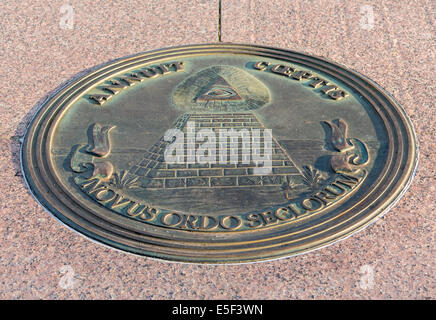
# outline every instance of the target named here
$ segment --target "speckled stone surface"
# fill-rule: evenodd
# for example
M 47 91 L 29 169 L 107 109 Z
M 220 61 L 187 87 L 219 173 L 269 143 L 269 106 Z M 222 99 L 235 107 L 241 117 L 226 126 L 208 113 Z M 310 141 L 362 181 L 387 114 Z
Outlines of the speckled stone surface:
M 393 94 L 407 111 L 415 126 L 420 145 L 420 162 L 417 174 L 409 190 L 398 204 L 383 218 L 363 231 L 337 244 L 308 254 L 276 261 L 246 265 L 204 266 L 161 262 L 116 251 L 92 242 L 63 226 L 42 209 L 27 191 L 20 172 L 19 155 L 19 140 L 36 108 L 48 93 L 80 71 L 115 58 L 167 46 L 218 41 L 218 2 L 209 0 L 183 1 L 67 1 L 10 1 L 2 2 L 0 10 L 0 62 L 1 70 L 0 123 L 0 299 L 7 299 L 256 299 L 365 299 L 372 298 L 405 299 L 436 299 L 435 210 L 435 170 L 434 165 L 435 113 L 435 2 L 430 0 L 400 2 L 396 1 L 302 0 L 265 2 L 242 0 L 222 0 L 222 40 L 227 42 L 256 43 L 297 50 L 329 58 L 367 75 Z M 70 4 L 74 12 L 72 29 L 67 16 L 70 11 L 64 4 Z

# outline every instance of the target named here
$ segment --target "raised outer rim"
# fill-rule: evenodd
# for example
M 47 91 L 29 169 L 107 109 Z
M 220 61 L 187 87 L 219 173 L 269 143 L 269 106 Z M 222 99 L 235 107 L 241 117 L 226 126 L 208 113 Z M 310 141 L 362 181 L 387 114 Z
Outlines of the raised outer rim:
M 122 250 L 161 259 L 187 262 L 206 263 L 237 263 L 276 259 L 309 251 L 328 245 L 345 238 L 355 232 L 361 230 L 386 212 L 404 194 L 412 179 L 417 166 L 418 154 L 416 136 L 411 122 L 404 110 L 399 105 L 387 92 L 374 82 L 358 73 L 326 59 L 304 54 L 299 52 L 280 49 L 270 47 L 238 44 L 203 44 L 160 49 L 139 54 L 111 62 L 73 81 L 58 91 L 49 99 L 43 103 L 28 127 L 21 150 L 22 166 L 23 175 L 30 191 L 40 204 L 62 222 L 77 231 L 97 241 Z M 115 238 L 110 239 L 101 236 L 96 228 L 90 228 L 89 224 L 84 227 L 71 221 L 62 211 L 67 212 L 71 218 L 77 218 L 72 211 L 66 208 L 64 204 L 51 198 L 56 189 L 54 183 L 49 181 L 48 185 L 41 185 L 44 175 L 39 174 L 33 168 L 28 166 L 28 158 L 33 158 L 32 148 L 36 134 L 40 129 L 39 123 L 43 114 L 51 108 L 60 97 L 85 78 L 92 77 L 100 71 L 113 68 L 115 65 L 150 55 L 168 52 L 180 54 L 188 54 L 193 49 L 204 50 L 225 50 L 241 50 L 243 54 L 261 55 L 262 51 L 270 51 L 280 55 L 295 55 L 318 61 L 332 66 L 354 78 L 354 81 L 362 81 L 368 91 L 373 90 L 375 94 L 379 95 L 379 101 L 384 100 L 397 116 L 404 128 L 409 142 L 406 146 L 407 157 L 402 171 L 406 173 L 402 175 L 395 174 L 392 179 L 399 178 L 389 195 L 370 212 L 362 216 L 360 220 L 335 234 L 317 241 L 313 241 L 306 245 L 298 247 L 291 246 L 275 250 L 264 248 L 262 252 L 229 257 L 225 255 L 218 257 L 213 255 L 211 250 L 197 256 L 188 250 L 175 254 L 174 251 L 155 252 L 151 250 L 163 248 L 156 245 L 147 250 L 135 248 L 128 242 L 123 243 L 117 242 Z M 42 162 L 37 162 L 37 168 L 43 167 Z M 405 143 L 401 139 L 399 143 Z

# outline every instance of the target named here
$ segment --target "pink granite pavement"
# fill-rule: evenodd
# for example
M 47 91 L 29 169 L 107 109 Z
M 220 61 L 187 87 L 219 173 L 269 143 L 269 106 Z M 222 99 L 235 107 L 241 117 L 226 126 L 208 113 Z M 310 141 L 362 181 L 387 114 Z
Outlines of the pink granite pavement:
M 296 257 L 256 264 L 223 266 L 193 265 L 161 262 L 116 251 L 94 243 L 61 225 L 42 209 L 27 191 L 19 167 L 19 140 L 36 107 L 48 93 L 80 71 L 109 60 L 147 50 L 182 44 L 213 42 L 218 41 L 218 1 L 207 0 L 183 1 L 24 1 L 8 0 L 0 5 L 0 74 L 2 86 L 0 106 L 0 299 L 241 299 L 364 299 L 377 298 L 400 299 L 436 299 L 435 210 L 435 185 L 434 150 L 436 113 L 434 109 L 436 3 L 430 0 L 400 1 L 303 0 L 275 1 L 222 0 L 222 40 L 227 42 L 254 43 L 292 49 L 326 57 L 352 68 L 370 77 L 393 94 L 408 112 L 415 126 L 420 144 L 420 164 L 414 182 L 402 200 L 382 219 L 362 232 L 327 248 Z

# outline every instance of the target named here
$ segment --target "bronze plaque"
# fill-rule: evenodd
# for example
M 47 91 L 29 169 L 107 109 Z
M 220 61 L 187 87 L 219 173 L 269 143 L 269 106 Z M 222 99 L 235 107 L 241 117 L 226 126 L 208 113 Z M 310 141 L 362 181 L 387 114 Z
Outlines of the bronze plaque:
M 387 211 L 405 191 L 411 180 L 417 164 L 417 143 L 410 120 L 397 102 L 375 83 L 362 75 L 325 59 L 291 51 L 259 46 L 228 44 L 211 44 L 162 49 L 111 62 L 72 81 L 44 103 L 29 126 L 22 148 L 22 165 L 25 178 L 32 193 L 45 208 L 66 225 L 97 241 L 122 250 L 155 258 L 196 263 L 238 263 L 271 259 L 298 254 L 328 245 L 362 229 Z

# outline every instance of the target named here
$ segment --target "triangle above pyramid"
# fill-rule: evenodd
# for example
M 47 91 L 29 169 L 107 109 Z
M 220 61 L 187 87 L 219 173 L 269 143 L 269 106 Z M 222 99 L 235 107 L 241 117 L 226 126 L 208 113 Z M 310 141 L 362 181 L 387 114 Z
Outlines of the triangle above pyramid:
M 209 86 L 205 88 L 202 92 L 195 100 L 199 102 L 205 101 L 203 102 L 212 101 L 227 101 L 244 100 L 229 83 L 225 79 L 218 75 L 217 77 Z

